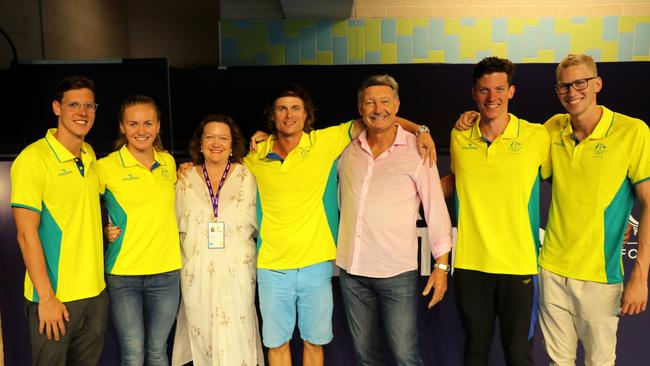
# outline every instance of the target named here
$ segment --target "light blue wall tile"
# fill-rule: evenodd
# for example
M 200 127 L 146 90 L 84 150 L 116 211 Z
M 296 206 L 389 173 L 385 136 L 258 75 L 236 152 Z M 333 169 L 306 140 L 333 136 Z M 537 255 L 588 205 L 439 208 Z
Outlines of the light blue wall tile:
M 460 25 L 463 26 L 475 26 L 476 24 L 476 19 L 474 18 L 461 18 L 460 21 Z
M 572 23 L 575 24 L 586 24 L 587 20 L 587 18 L 585 17 L 572 17 L 571 20 Z
M 479 61 L 483 59 L 484 58 L 492 56 L 491 53 L 491 51 L 487 50 L 477 50 L 476 53 L 476 61 Z
M 555 34 L 554 27 L 554 18 L 540 18 L 540 49 L 553 49 L 554 32 Z
M 270 63 L 269 60 L 269 54 L 267 53 L 254 53 L 253 58 L 253 64 L 256 65 L 267 65 Z
M 223 38 L 221 44 L 221 53 L 222 63 L 226 65 L 234 65 L 238 64 L 237 59 L 237 40 L 230 38 Z
M 444 19 L 438 18 L 434 19 L 429 19 L 429 49 L 434 50 L 442 50 L 444 47 Z
M 593 61 L 600 62 L 602 59 L 601 54 L 601 50 L 599 49 L 586 49 L 585 52 L 585 54 L 589 55 L 595 60 Z
M 522 61 L 523 52 L 522 39 L 522 35 L 518 34 L 507 35 L 507 41 L 508 57 L 512 62 L 517 63 Z
M 300 32 L 300 55 L 301 59 L 316 59 L 316 36 L 314 28 L 303 28 Z
M 445 62 L 450 63 L 458 63 L 460 58 L 460 46 L 459 35 L 445 35 L 445 46 L 444 50 L 445 52 L 444 56 L 445 58 Z
M 343 64 L 348 64 L 348 42 L 347 37 L 335 36 L 333 39 L 333 63 L 338 65 Z
M 618 53 L 618 61 L 632 61 L 633 49 L 633 34 L 629 32 L 619 32 Z
M 286 37 L 285 40 L 285 63 L 289 65 L 300 65 L 300 40 L 296 37 Z
M 494 18 L 492 22 L 492 42 L 506 42 L 507 38 L 507 18 Z
M 348 26 L 353 27 L 363 27 L 365 24 L 365 20 L 363 19 L 349 19 L 348 22 Z
M 559 33 L 555 35 L 555 46 L 554 50 L 555 62 L 559 62 L 569 53 L 570 39 L 570 35 L 567 33 Z
M 366 63 L 369 64 L 381 64 L 381 54 L 379 51 L 369 52 L 370 51 L 366 52 Z
M 610 16 L 608 17 L 603 17 L 603 35 L 602 39 L 605 41 L 616 41 L 618 37 L 618 17 L 614 16 Z
M 413 27 L 413 58 L 428 58 L 428 38 L 427 29 L 423 27 Z
M 381 19 L 381 43 L 395 43 L 397 38 L 396 35 L 396 19 Z
M 317 23 L 317 33 L 316 37 L 317 51 L 332 51 L 332 22 L 329 20 L 319 20 Z
M 236 19 L 235 24 L 237 24 L 237 27 L 243 29 L 250 29 L 251 25 L 251 21 L 249 20 L 237 20 Z
M 411 36 L 397 36 L 397 63 L 410 63 L 413 61 L 412 44 L 413 41 Z
M 539 27 L 535 26 L 525 26 L 523 34 L 523 57 L 537 57 L 539 50 Z
M 648 56 L 650 52 L 650 24 L 647 23 L 643 24 L 636 24 L 634 46 L 634 56 Z
M 270 45 L 279 45 L 284 43 L 284 31 L 283 22 L 280 20 L 273 20 L 268 22 L 269 42 Z

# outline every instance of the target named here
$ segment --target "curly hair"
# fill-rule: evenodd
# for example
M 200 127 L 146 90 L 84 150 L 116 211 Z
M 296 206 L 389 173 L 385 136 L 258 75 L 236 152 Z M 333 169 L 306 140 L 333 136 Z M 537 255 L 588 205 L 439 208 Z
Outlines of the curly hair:
M 272 96 L 264 111 L 267 121 L 267 126 L 273 135 L 277 133 L 274 115 L 275 102 L 280 98 L 285 97 L 295 97 L 302 100 L 307 117 L 302 131 L 307 132 L 313 131 L 314 127 L 316 109 L 310 94 L 301 86 L 295 83 L 291 83 L 277 90 Z

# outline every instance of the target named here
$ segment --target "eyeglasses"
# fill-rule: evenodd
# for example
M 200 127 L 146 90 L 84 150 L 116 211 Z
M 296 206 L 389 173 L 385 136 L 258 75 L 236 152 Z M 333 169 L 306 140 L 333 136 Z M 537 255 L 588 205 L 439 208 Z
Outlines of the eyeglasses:
M 94 112 L 95 111 L 96 111 L 99 105 L 100 104 L 94 103 L 86 103 L 73 102 L 66 104 L 67 107 L 75 111 L 78 111 L 83 107 L 85 110 Z
M 574 90 L 579 91 L 586 89 L 589 81 L 599 77 L 597 76 L 587 78 L 575 80 L 570 83 L 558 83 L 555 85 L 555 89 L 558 95 L 562 95 L 568 93 L 572 86 Z

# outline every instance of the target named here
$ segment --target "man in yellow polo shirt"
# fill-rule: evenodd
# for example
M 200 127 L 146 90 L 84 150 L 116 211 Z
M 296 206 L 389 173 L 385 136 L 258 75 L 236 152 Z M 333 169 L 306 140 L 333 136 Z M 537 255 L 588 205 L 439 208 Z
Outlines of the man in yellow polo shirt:
M 643 121 L 617 113 L 597 104 L 596 97 L 604 86 L 593 59 L 586 55 L 568 55 L 557 67 L 556 93 L 567 113 L 554 115 L 544 124 L 551 137 L 551 163 L 543 168 L 544 178 L 552 174 L 552 199 L 544 242 L 540 255 L 540 323 L 544 336 L 546 349 L 553 363 L 559 365 L 574 365 L 578 341 L 582 341 L 585 351 L 585 360 L 588 365 L 614 365 L 616 354 L 616 335 L 619 315 L 632 315 L 645 311 L 648 294 L 648 269 L 650 265 L 650 225 L 647 207 L 650 200 L 650 132 Z M 632 209 L 635 194 L 641 204 L 638 256 L 629 280 L 623 289 L 623 271 L 621 257 L 621 245 L 628 217 Z
M 451 136 L 451 163 L 452 175 L 444 178 L 444 191 L 451 194 L 450 182 L 455 178 L 458 234 L 454 259 L 455 272 L 453 277 L 457 303 L 466 337 L 464 355 L 464 365 L 487 365 L 497 317 L 498 318 L 506 363 L 510 365 L 532 365 L 532 341 L 537 315 L 537 251 L 539 247 L 539 201 L 540 167 L 548 159 L 549 137 L 542 125 L 530 123 L 508 113 L 508 101 L 514 97 L 515 87 L 512 82 L 514 66 L 509 60 L 489 56 L 474 66 L 472 95 L 480 112 L 477 123 L 465 131 L 453 130 Z
M 63 79 L 57 87 L 52 109 L 58 120 L 58 128 L 48 130 L 46 136 L 25 148 L 14 161 L 11 170 L 12 193 L 11 204 L 17 228 L 18 240 L 27 271 L 25 278 L 26 311 L 32 348 L 32 365 L 97 365 L 102 350 L 108 312 L 108 297 L 105 292 L 102 233 L 98 178 L 93 168 L 95 157 L 93 149 L 83 140 L 93 125 L 97 105 L 94 98 L 94 84 L 90 79 L 79 76 L 71 76 Z
M 263 327 L 263 342 L 269 349 L 269 362 L 271 366 L 291 364 L 289 341 L 293 334 L 297 315 L 299 331 L 304 344 L 303 365 L 323 365 L 324 357 L 322 345 L 329 343 L 333 337 L 331 320 L 333 308 L 331 281 L 333 266 L 330 261 L 336 257 L 335 243 L 338 229 L 337 181 L 336 160 L 343 150 L 362 130 L 362 121 L 352 121 L 320 130 L 313 130 L 314 107 L 310 97 L 299 85 L 292 84 L 277 92 L 266 110 L 268 124 L 273 136 L 261 143 L 243 161 L 255 176 L 258 187 L 258 223 L 260 227 L 258 241 L 258 286 Z M 433 144 L 428 133 L 420 133 L 417 146 L 427 145 L 431 151 Z M 401 119 L 399 123 L 412 132 L 429 130 Z

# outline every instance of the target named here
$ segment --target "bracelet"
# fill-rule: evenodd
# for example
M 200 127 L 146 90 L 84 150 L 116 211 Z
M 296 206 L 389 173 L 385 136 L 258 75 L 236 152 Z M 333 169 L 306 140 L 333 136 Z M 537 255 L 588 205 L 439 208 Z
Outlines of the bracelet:
M 415 132 L 415 136 L 418 137 L 423 133 L 429 133 L 430 135 L 430 129 L 425 125 L 421 125 L 417 131 Z
M 451 269 L 450 265 L 442 263 L 434 263 L 433 266 L 435 268 L 441 269 L 442 270 L 446 272 L 444 273 L 449 273 Z

